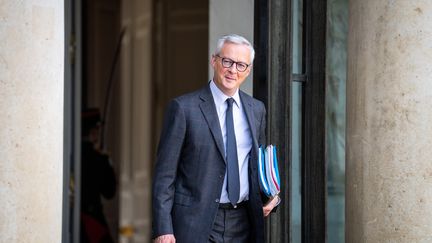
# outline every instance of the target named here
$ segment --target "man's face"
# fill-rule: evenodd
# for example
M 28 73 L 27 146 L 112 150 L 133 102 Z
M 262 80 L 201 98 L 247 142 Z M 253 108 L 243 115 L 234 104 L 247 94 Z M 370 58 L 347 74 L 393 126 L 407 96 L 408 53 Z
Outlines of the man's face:
M 236 44 L 232 43 L 225 43 L 222 48 L 218 55 L 213 55 L 211 60 L 211 64 L 214 70 L 214 74 L 213 79 L 217 87 L 225 94 L 229 96 L 232 96 L 244 81 L 250 72 L 251 66 L 248 66 L 246 70 L 242 72 L 238 71 L 237 66 L 239 64 L 233 63 L 232 67 L 224 67 L 222 64 L 222 60 L 228 61 L 240 62 L 249 65 L 250 63 L 250 49 L 245 45 Z

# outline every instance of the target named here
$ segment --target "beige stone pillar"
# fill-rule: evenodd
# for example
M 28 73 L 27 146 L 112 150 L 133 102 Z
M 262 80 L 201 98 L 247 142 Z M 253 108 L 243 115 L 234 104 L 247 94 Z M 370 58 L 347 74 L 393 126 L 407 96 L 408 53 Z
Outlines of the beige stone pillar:
M 2 0 L 0 4 L 0 243 L 61 242 L 62 211 L 63 117 L 63 93 L 64 79 L 63 75 L 64 53 L 64 10 L 63 1 L 44 0 L 12 1 Z
M 346 216 L 346 242 L 432 242 L 432 16 L 432 0 L 415 0 L 411 1 L 401 0 L 350 0 L 350 10 L 348 48 L 347 107 Z

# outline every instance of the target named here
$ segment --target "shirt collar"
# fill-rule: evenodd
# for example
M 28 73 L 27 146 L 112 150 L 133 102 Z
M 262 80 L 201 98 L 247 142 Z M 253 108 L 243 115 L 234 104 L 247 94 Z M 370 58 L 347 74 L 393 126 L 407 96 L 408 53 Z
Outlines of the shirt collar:
M 210 88 L 214 99 L 216 104 L 219 105 L 224 104 L 227 99 L 229 98 L 233 98 L 237 106 L 240 107 L 240 99 L 239 94 L 239 90 L 238 88 L 232 97 L 228 96 L 221 91 L 216 85 L 213 80 L 210 83 Z

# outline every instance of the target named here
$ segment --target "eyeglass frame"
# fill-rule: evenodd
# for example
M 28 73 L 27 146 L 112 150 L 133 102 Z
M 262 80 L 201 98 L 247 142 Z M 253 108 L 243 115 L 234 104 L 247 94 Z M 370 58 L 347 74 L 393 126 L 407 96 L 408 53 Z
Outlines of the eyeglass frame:
M 236 64 L 236 68 L 238 72 L 244 72 L 253 64 L 249 64 L 242 62 L 237 62 L 229 58 L 223 57 L 219 56 L 221 55 L 216 54 L 213 56 L 221 58 L 221 63 L 224 68 L 230 68 L 235 64 Z M 239 70 L 238 65 L 239 64 L 241 64 L 246 66 L 247 67 L 243 70 Z M 231 62 L 231 65 L 227 66 L 224 65 L 224 60 L 229 60 L 227 61 Z

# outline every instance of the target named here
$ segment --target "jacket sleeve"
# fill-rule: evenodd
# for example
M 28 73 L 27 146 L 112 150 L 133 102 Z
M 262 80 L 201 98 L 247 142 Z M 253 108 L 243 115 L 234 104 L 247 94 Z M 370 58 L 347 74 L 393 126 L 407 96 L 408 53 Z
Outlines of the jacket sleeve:
M 260 130 L 259 143 L 262 144 L 267 144 L 266 137 L 266 111 L 264 106 L 263 108 L 263 114 L 261 119 Z M 263 200 L 263 204 L 266 204 L 269 199 L 268 197 L 263 194 L 265 193 L 261 193 L 262 198 Z M 271 213 L 275 213 L 277 210 L 278 206 L 275 206 L 271 212 Z M 271 143 L 270 141 L 269 145 Z
M 266 143 L 266 111 L 265 107 L 263 103 L 261 103 L 262 109 L 262 114 L 261 118 L 259 134 L 258 141 L 259 145 L 265 145 Z
M 186 121 L 184 112 L 177 101 L 175 100 L 170 102 L 166 111 L 160 140 L 158 149 L 153 178 L 152 195 L 153 225 L 153 238 L 166 234 L 173 234 L 173 230 L 171 212 L 173 204 L 175 188 L 175 181 L 182 148 L 186 132 Z
M 266 110 L 264 105 L 261 101 L 260 104 L 260 108 L 261 114 L 259 126 L 258 142 L 258 146 L 265 146 L 267 142 L 266 139 Z M 262 203 L 264 204 L 267 202 L 268 198 L 263 191 L 260 191 L 260 195 Z

